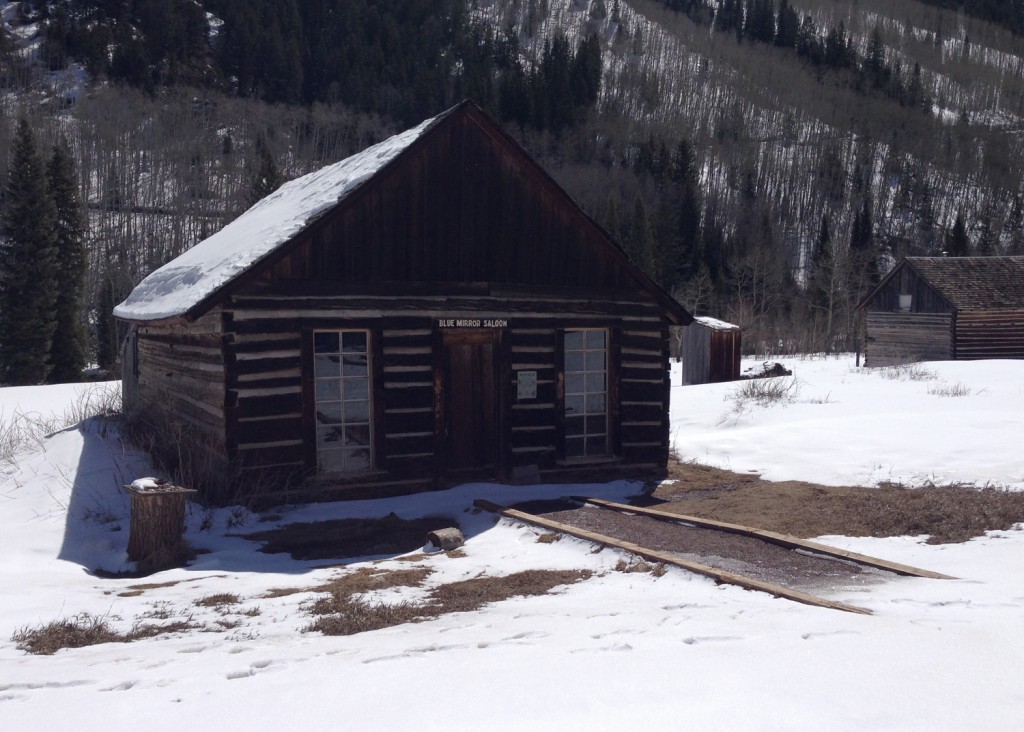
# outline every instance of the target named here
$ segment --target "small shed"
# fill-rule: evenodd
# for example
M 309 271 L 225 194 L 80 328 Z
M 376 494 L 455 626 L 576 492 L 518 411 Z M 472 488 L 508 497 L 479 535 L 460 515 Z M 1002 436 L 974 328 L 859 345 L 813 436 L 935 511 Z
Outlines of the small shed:
M 885 366 L 924 360 L 1024 359 L 1024 256 L 996 256 L 992 257 L 910 257 L 903 259 L 857 307 L 865 314 L 865 365 Z
M 688 385 L 733 381 L 740 377 L 741 340 L 742 331 L 739 326 L 709 317 L 695 317 L 692 324 L 682 329 L 680 352 L 682 363 L 682 383 Z
M 280 476 L 291 500 L 316 500 L 421 490 L 469 480 L 555 481 L 663 471 L 669 454 L 669 327 L 690 323 L 692 316 L 630 261 L 620 248 L 517 143 L 472 102 L 464 103 L 341 162 L 287 183 L 217 233 L 148 276 L 113 312 L 130 325 L 124 368 L 126 408 L 139 413 L 159 413 L 197 433 L 204 450 L 231 465 L 243 489 L 267 475 Z

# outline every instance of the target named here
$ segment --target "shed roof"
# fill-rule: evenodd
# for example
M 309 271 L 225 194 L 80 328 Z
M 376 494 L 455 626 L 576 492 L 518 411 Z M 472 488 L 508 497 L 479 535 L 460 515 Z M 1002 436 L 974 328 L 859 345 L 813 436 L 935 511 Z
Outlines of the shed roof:
M 885 277 L 878 287 L 864 299 L 859 307 L 863 307 L 905 266 L 909 266 L 948 301 L 951 306 L 958 311 L 975 310 L 1009 310 L 1024 309 L 1024 256 L 992 256 L 988 257 L 907 257 Z

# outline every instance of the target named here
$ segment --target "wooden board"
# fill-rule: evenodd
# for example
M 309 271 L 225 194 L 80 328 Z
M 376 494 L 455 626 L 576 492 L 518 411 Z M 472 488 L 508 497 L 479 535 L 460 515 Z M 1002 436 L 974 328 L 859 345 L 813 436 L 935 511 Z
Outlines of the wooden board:
M 853 613 L 868 615 L 872 614 L 869 609 L 830 600 L 796 590 L 682 559 L 668 553 L 644 547 L 640 545 L 505 507 L 482 499 L 473 501 L 476 507 L 513 519 L 574 536 L 578 538 L 622 549 L 648 560 L 673 565 L 711 578 L 720 583 L 732 584 L 752 590 L 763 591 L 778 597 L 814 606 L 840 610 Z
M 701 527 L 711 528 L 756 538 L 791 549 L 801 549 L 846 560 L 863 565 L 886 570 L 901 575 L 935 579 L 957 579 L 951 576 L 832 547 L 793 536 L 745 526 L 647 508 L 621 504 L 601 499 L 585 497 L 573 497 L 576 500 L 604 508 L 654 517 L 658 519 L 682 522 Z

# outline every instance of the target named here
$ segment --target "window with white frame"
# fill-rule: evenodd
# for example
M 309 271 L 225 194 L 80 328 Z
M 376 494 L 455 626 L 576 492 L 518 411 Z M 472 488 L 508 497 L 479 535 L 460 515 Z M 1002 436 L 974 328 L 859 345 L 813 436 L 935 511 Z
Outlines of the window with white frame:
M 369 365 L 368 332 L 359 330 L 319 330 L 313 332 L 317 464 L 320 472 L 350 473 L 368 470 L 373 467 L 370 372 Z
M 608 402 L 608 334 L 606 329 L 565 330 L 563 350 L 565 458 L 601 456 L 609 455 Z

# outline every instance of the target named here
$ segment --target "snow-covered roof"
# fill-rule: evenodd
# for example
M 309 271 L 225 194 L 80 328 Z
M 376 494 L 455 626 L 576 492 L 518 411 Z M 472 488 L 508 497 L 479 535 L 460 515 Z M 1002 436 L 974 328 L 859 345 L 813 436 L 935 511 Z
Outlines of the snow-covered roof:
M 448 111 L 339 162 L 286 183 L 222 229 L 147 276 L 113 312 L 116 317 L 136 321 L 155 321 L 182 316 L 300 232 L 358 188 L 418 139 Z
M 727 331 L 730 330 L 740 330 L 740 326 L 706 316 L 694 317 L 694 321 L 710 329 L 715 330 Z

